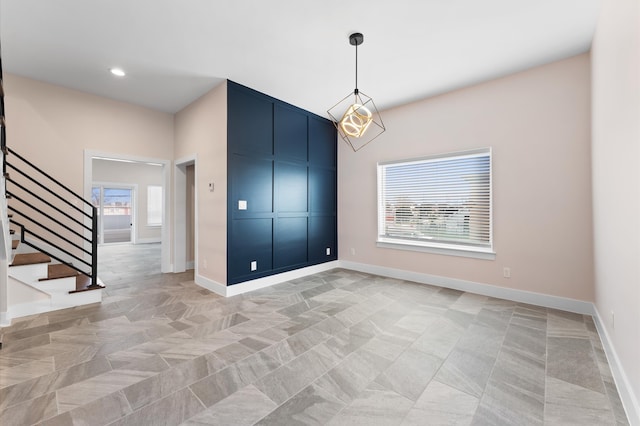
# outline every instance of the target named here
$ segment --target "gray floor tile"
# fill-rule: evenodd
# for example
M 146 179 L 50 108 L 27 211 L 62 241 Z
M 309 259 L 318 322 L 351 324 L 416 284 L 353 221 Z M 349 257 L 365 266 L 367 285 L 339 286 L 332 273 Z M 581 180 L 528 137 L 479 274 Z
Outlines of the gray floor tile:
M 429 324 L 425 331 L 412 345 L 412 347 L 425 353 L 430 354 L 443 359 L 447 358 L 449 354 L 463 334 L 464 329 L 449 318 L 442 317 Z
M 443 363 L 442 359 L 411 348 L 409 348 L 398 357 L 376 380 L 377 383 L 382 385 L 415 402 Z
M 200 412 L 205 408 L 192 392 L 189 388 L 184 388 L 168 396 L 131 413 L 112 423 L 109 425 L 116 426 L 122 426 L 129 425 L 133 426 L 146 425 L 179 425 L 185 420 L 194 416 Z
M 330 370 L 316 381 L 315 384 L 346 403 L 351 403 L 360 393 L 364 389 L 375 379 L 390 362 L 390 361 L 364 349 L 360 349 L 347 357 L 335 367 Z
M 570 383 L 550 377 L 547 379 L 545 413 L 544 417 L 545 424 L 551 425 L 555 424 L 572 425 L 615 425 L 616 421 L 608 400 L 604 394 Z
M 482 325 L 472 324 L 464 333 L 438 372 L 436 378 L 441 382 L 459 390 L 477 397 L 481 396 L 491 373 L 504 338 L 504 331 L 497 330 L 492 326 L 487 326 L 484 320 Z M 493 314 L 488 315 L 493 318 Z
M 320 425 L 325 424 L 339 412 L 344 407 L 343 403 L 322 389 L 314 385 L 311 385 L 301 391 L 268 415 L 256 423 L 256 425 L 264 426 L 269 425 L 286 425 L 290 426 L 303 425 Z
M 93 402 L 79 407 L 73 410 L 69 413 L 73 424 L 78 425 L 89 426 L 97 424 L 104 424 L 118 420 L 122 417 L 130 414 L 132 410 L 125 397 L 121 392 L 116 392 Z
M 276 404 L 281 404 L 295 394 L 310 384 L 325 373 L 338 362 L 338 358 L 324 345 L 321 345 L 301 355 L 290 362 L 280 367 L 267 375 L 255 383 L 256 387 L 272 399 Z
M 186 426 L 218 425 L 251 426 L 275 409 L 277 405 L 253 386 L 250 385 L 241 389 L 207 409 L 183 423 Z
M 215 424 L 452 425 L 570 424 L 593 425 L 628 425 L 595 324 L 591 317 L 339 268 L 226 299 L 195 285 L 192 271 L 180 274 L 161 274 L 159 244 L 101 246 L 99 274 L 107 284 L 102 303 L 22 318 L 0 330 L 4 344 L 0 354 L 0 425 L 39 424 L 53 426 L 80 424 L 95 425 Z
M 451 387 L 436 380 L 432 380 L 414 406 L 407 415 L 402 423 L 403 426 L 408 426 L 424 424 L 435 425 L 470 425 L 475 413 L 479 402 L 478 398 Z
M 588 339 L 568 337 L 549 337 L 547 347 L 547 375 L 551 377 L 555 378 L 593 390 L 597 392 L 604 393 L 604 387 L 600 371 L 592 347 L 591 343 Z
M 372 389 L 366 389 L 359 394 L 350 404 L 339 412 L 328 424 L 333 426 L 352 425 L 371 426 L 369 425 L 384 426 L 399 425 L 412 407 L 414 402 L 390 390 Z

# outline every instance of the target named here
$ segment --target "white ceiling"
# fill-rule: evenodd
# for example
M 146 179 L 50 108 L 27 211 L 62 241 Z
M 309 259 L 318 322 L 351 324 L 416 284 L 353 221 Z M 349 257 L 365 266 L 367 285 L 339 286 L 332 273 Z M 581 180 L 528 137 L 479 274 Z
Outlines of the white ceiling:
M 227 78 L 323 116 L 328 108 L 354 89 L 355 48 L 348 43 L 348 35 L 356 31 L 364 33 L 365 41 L 359 48 L 359 89 L 374 99 L 379 109 L 384 109 L 585 52 L 590 48 L 601 0 L 194 0 L 0 0 L 0 38 L 4 71 L 168 112 L 176 112 Z M 120 66 L 129 74 L 120 80 L 109 74 L 108 68 Z

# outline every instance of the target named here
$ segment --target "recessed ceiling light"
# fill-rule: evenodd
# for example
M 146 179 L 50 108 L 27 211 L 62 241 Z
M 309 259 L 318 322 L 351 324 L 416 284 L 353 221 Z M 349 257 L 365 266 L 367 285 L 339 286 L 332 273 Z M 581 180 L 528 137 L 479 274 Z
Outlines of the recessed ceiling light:
M 120 77 L 124 77 L 126 74 L 122 69 L 118 68 L 110 68 L 110 72 L 114 75 Z

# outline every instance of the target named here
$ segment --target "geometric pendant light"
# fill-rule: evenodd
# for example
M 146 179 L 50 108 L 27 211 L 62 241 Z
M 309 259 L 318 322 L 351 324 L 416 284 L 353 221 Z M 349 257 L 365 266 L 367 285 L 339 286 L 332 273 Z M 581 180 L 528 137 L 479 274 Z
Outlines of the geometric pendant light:
M 352 149 L 355 152 L 371 142 L 386 130 L 379 113 L 372 98 L 359 91 L 357 86 L 358 64 L 357 48 L 364 40 L 363 34 L 359 33 L 354 33 L 349 36 L 349 43 L 355 46 L 356 50 L 355 85 L 355 90 L 346 96 L 329 110 L 328 113 L 337 129 L 340 136 Z

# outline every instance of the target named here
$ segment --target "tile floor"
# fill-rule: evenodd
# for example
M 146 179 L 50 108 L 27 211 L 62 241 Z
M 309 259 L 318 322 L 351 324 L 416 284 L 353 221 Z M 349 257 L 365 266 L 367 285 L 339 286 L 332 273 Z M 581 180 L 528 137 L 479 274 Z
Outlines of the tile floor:
M 333 270 L 247 294 L 225 299 L 195 285 L 192 273 L 160 274 L 158 245 L 101 247 L 100 277 L 108 284 L 103 303 L 25 318 L 0 331 L 4 345 L 0 353 L 0 425 L 24 425 L 296 425 L 621 425 L 628 424 L 600 342 L 591 317 L 537 307 L 436 287 L 343 270 Z

